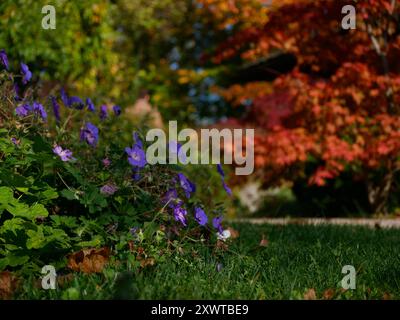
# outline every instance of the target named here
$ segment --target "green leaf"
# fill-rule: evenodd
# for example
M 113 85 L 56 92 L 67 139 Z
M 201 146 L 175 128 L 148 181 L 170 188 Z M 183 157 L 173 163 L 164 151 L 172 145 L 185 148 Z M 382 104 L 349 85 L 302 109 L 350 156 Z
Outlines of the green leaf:
M 33 219 L 40 217 L 47 217 L 49 214 L 47 210 L 42 204 L 37 203 L 32 206 L 31 205 L 30 212 L 30 218 Z
M 46 238 L 43 232 L 43 228 L 42 226 L 38 226 L 37 230 L 29 230 L 27 231 L 28 239 L 26 243 L 26 247 L 29 249 L 38 249 L 44 247 L 47 242 Z
M 71 190 L 67 189 L 63 189 L 60 193 L 63 197 L 69 200 L 79 200 L 79 197 L 78 197 L 76 192 L 74 192 Z
M 46 190 L 42 192 L 41 191 L 41 196 L 44 197 L 45 200 L 52 200 L 58 198 L 58 194 L 56 190 L 52 188 L 50 188 Z
M 19 218 L 14 218 L 12 219 L 6 220 L 0 230 L 1 233 L 5 233 L 8 231 L 12 232 L 15 236 L 17 235 L 17 231 L 19 230 L 23 230 L 25 229 L 24 226 L 25 221 L 23 219 Z
M 77 244 L 77 246 L 82 247 L 95 247 L 100 246 L 103 242 L 101 236 L 97 235 L 95 236 L 94 236 L 92 240 L 88 241 L 82 241 Z
M 7 187 L 0 187 L 0 205 L 5 205 L 9 203 L 13 200 L 13 193 L 12 189 L 11 189 Z

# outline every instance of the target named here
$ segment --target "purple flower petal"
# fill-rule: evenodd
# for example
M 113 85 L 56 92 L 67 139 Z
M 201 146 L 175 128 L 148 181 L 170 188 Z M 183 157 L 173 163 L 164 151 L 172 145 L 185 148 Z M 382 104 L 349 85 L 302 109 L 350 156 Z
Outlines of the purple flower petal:
M 111 161 L 107 158 L 106 158 L 102 160 L 102 162 L 105 168 L 106 166 L 106 168 L 109 167 L 111 165 Z
M 184 191 L 187 198 L 190 198 L 191 194 L 191 193 L 195 192 L 196 188 L 194 184 L 183 174 L 182 173 L 178 173 L 178 176 L 180 185 Z
M 222 164 L 217 164 L 217 170 L 218 172 L 221 176 L 223 179 L 225 176 L 225 174 L 221 165 Z
M 21 70 L 23 77 L 22 82 L 24 85 L 28 83 L 31 79 L 32 78 L 32 74 L 27 65 L 21 62 L 20 64 L 21 68 Z
M 100 188 L 100 192 L 104 195 L 110 196 L 108 195 L 113 195 L 118 189 L 115 185 L 111 184 L 106 184 Z
M 173 209 L 173 212 L 175 220 L 180 222 L 185 226 L 187 226 L 186 216 L 187 214 L 187 210 L 181 206 L 184 204 L 181 201 L 180 203 L 176 205 Z
M 119 106 L 115 105 L 114 107 L 113 105 L 113 110 L 115 115 L 118 116 L 121 114 L 121 108 Z
M 106 105 L 102 105 L 100 109 L 100 118 L 102 121 L 106 119 L 108 115 L 107 107 Z
M 51 99 L 53 110 L 53 112 L 57 122 L 60 122 L 61 118 L 60 117 L 60 106 L 57 101 L 55 97 L 52 96 Z
M 141 148 L 143 148 L 143 144 L 140 138 L 138 133 L 136 132 L 133 133 L 133 138 L 135 145 L 137 145 Z
M 76 96 L 73 96 L 69 98 L 68 106 L 69 104 L 70 108 L 72 106 L 74 106 L 76 109 L 81 110 L 83 109 L 85 104 L 84 103 L 81 98 Z
M 64 106 L 69 107 L 70 107 L 70 101 L 68 96 L 65 90 L 63 89 L 65 88 L 61 88 L 60 95 L 61 95 L 61 99 L 64 105 Z
M 47 113 L 42 104 L 35 102 L 34 102 L 32 107 L 35 114 L 39 115 L 44 121 L 47 119 Z
M 126 149 L 125 147 L 125 151 L 128 155 L 128 160 L 131 165 L 131 166 L 136 167 L 142 168 L 143 167 L 147 164 L 146 155 L 144 151 L 139 145 L 135 144 L 132 148 L 127 147 Z
M 27 104 L 25 104 L 16 108 L 16 114 L 20 117 L 25 117 L 29 115 L 32 110 L 31 106 Z
M 198 223 L 202 226 L 206 225 L 208 221 L 208 218 L 203 209 L 195 207 L 195 218 Z
M 223 216 L 219 216 L 214 218 L 213 217 L 212 223 L 214 228 L 218 230 L 219 233 L 222 233 L 223 231 L 223 229 L 221 223 L 223 218 L 221 217 Z
M 90 98 L 87 98 L 86 101 L 86 105 L 89 111 L 94 112 L 95 112 L 95 106 Z
M 178 201 L 178 194 L 176 189 L 169 189 L 163 197 L 162 200 L 162 202 L 164 205 L 168 203 L 168 206 L 171 208 L 173 208 Z
M 222 181 L 223 187 L 229 196 L 232 196 L 232 191 L 227 185 L 224 181 L 223 179 Z
M 0 61 L 6 69 L 7 70 L 9 70 L 9 67 L 8 58 L 4 49 L 3 49 L 1 50 L 0 51 Z
M 66 149 L 63 150 L 61 146 L 56 145 L 53 149 L 53 152 L 60 157 L 63 162 L 66 162 L 72 160 L 76 160 L 76 159 L 72 157 L 72 153 L 70 150 Z
M 86 123 L 85 127 L 81 129 L 80 139 L 86 141 L 90 146 L 95 147 L 97 145 L 99 137 L 99 132 L 97 127 L 91 123 L 87 122 L 89 123 Z

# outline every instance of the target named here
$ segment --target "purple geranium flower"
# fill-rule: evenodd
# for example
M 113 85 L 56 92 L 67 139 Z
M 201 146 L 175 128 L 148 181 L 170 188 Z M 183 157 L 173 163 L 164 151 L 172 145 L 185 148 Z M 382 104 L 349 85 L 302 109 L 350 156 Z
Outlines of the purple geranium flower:
M 95 110 L 95 106 L 90 98 L 87 98 L 86 101 L 86 105 L 89 111 L 94 112 Z
M 42 104 L 35 102 L 33 104 L 33 111 L 38 115 L 45 121 L 47 118 L 47 113 Z
M 84 103 L 80 97 L 76 96 L 72 96 L 69 98 L 68 105 L 70 106 L 74 106 L 76 109 L 81 110 L 84 108 Z
M 32 74 L 27 65 L 21 62 L 20 64 L 21 68 L 21 70 L 23 77 L 22 82 L 24 85 L 28 83 L 32 77 Z
M 66 149 L 63 150 L 61 146 L 56 145 L 53 149 L 53 152 L 60 157 L 62 161 L 66 162 L 71 160 L 75 160 L 76 159 L 72 157 L 72 153 L 70 150 Z
M 128 160 L 129 162 L 132 166 L 141 168 L 145 166 L 147 163 L 146 159 L 146 155 L 141 145 L 137 144 L 134 144 L 132 148 L 126 147 L 125 150 L 128 155 Z
M 195 192 L 196 188 L 194 184 L 183 174 L 182 173 L 178 173 L 179 182 L 181 186 L 184 191 L 187 198 L 190 198 L 191 193 Z
M 223 231 L 223 229 L 221 223 L 223 218 L 221 217 L 223 216 L 219 216 L 214 218 L 213 217 L 212 223 L 214 228 L 218 230 L 219 233 L 222 233 Z
M 107 117 L 108 116 L 107 107 L 106 105 L 102 105 L 100 109 L 100 118 L 101 120 L 105 120 Z
M 134 132 L 133 135 L 133 139 L 135 144 L 139 146 L 141 148 L 143 148 L 143 144 L 140 138 L 138 133 L 136 132 Z
M 141 179 L 140 168 L 138 167 L 134 168 L 133 169 L 132 179 L 135 181 L 139 181 Z
M 173 212 L 175 220 L 180 222 L 185 226 L 187 226 L 186 215 L 187 215 L 187 211 L 186 209 L 182 207 L 183 203 L 184 202 L 180 202 L 173 208 Z
M 57 101 L 55 97 L 53 96 L 51 96 L 51 100 L 53 109 L 53 112 L 57 122 L 60 122 L 61 118 L 60 117 L 60 106 Z
M 203 209 L 196 207 L 195 210 L 195 218 L 198 223 L 202 226 L 206 225 L 208 221 L 208 218 Z
M 14 98 L 17 102 L 18 101 L 22 100 L 20 96 L 19 97 L 20 91 L 19 87 L 17 83 L 14 83 L 13 87 L 14 89 L 15 94 Z
M 0 60 L 2 64 L 3 64 L 7 71 L 8 70 L 9 70 L 8 58 L 4 49 L 0 50 Z
M 65 88 L 61 88 L 60 95 L 61 95 L 61 99 L 64 105 L 64 106 L 69 107 L 70 107 L 70 103 L 69 98 L 67 94 L 64 89 Z
M 106 184 L 100 188 L 100 192 L 104 195 L 110 196 L 108 195 L 112 195 L 119 189 L 113 184 Z
M 217 170 L 221 177 L 224 178 L 225 176 L 225 174 L 221 165 L 222 164 L 217 164 Z
M 178 195 L 177 190 L 173 188 L 174 189 L 169 189 L 165 194 L 162 199 L 162 203 L 165 205 L 166 204 L 168 204 L 169 207 L 173 208 L 176 203 L 178 200 Z
M 102 162 L 105 168 L 106 166 L 106 168 L 109 167 L 111 165 L 111 161 L 107 158 L 106 158 L 102 160 Z
M 223 179 L 222 181 L 223 187 L 229 196 L 232 196 L 232 192 L 231 190 L 224 181 Z
M 116 106 L 113 106 L 113 110 L 115 115 L 118 116 L 121 114 L 121 109 L 118 105 L 114 105 Z
M 16 114 L 20 117 L 24 117 L 28 116 L 32 109 L 30 105 L 29 104 L 25 104 L 16 108 Z
M 11 140 L 12 143 L 17 146 L 20 144 L 20 141 L 18 140 L 14 137 L 12 137 Z
M 95 148 L 98 142 L 99 136 L 98 128 L 94 125 L 93 124 L 88 122 L 89 123 L 86 123 L 85 127 L 81 129 L 80 137 L 83 142 L 83 140 L 85 141 L 90 145 Z

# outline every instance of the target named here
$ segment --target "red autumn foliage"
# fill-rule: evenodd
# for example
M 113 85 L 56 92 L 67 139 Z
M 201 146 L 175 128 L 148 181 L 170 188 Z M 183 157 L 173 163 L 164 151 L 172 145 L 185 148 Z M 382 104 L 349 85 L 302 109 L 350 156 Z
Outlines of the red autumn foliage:
M 240 120 L 244 126 L 252 125 L 256 130 L 256 168 L 267 184 L 273 184 L 285 180 L 294 180 L 304 173 L 305 164 L 310 161 L 316 163 L 308 183 L 323 186 L 328 179 L 335 179 L 344 171 L 351 171 L 355 179 L 364 181 L 372 211 L 385 212 L 385 206 L 393 181 L 394 173 L 400 169 L 400 73 L 400 4 L 390 0 L 350 1 L 329 0 L 273 1 L 267 12 L 268 18 L 265 23 L 252 25 L 243 17 L 237 20 L 232 36 L 219 45 L 210 59 L 218 65 L 239 57 L 243 63 L 263 61 L 280 52 L 295 56 L 297 63 L 293 70 L 276 78 L 272 83 L 258 82 L 218 90 L 234 107 L 242 101 L 251 101 L 251 106 L 245 116 Z M 344 16 L 341 12 L 342 7 L 351 3 L 357 10 L 356 30 L 342 30 L 341 21 Z M 251 5 L 254 1 L 237 0 L 232 2 L 238 6 L 242 4 Z

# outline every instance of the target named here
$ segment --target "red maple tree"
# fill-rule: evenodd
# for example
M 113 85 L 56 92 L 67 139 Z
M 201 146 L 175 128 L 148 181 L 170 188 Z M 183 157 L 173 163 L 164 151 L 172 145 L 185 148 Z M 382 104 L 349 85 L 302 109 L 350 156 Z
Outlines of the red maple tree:
M 251 102 L 248 111 L 240 120 L 242 124 L 256 128 L 256 164 L 259 174 L 268 185 L 286 180 L 294 180 L 304 175 L 305 165 L 311 162 L 315 164 L 308 180 L 309 184 L 323 186 L 328 180 L 337 178 L 344 172 L 351 172 L 353 179 L 364 182 L 372 212 L 385 212 L 388 198 L 396 171 L 400 170 L 400 5 L 393 0 L 347 1 L 298 0 L 294 1 L 272 1 L 268 8 L 266 21 L 260 25 L 260 18 L 254 26 L 250 23 L 252 16 L 238 18 L 232 36 L 222 42 L 208 58 L 215 64 L 223 64 L 239 58 L 244 63 L 258 63 L 283 53 L 292 55 L 296 60 L 295 67 L 289 72 L 278 76 L 273 82 L 255 81 L 242 85 L 236 84 L 228 88 L 215 89 L 233 106 Z M 342 7 L 351 3 L 356 10 L 356 29 L 344 30 L 342 26 Z M 231 7 L 260 5 L 264 1 L 231 0 Z M 215 1 L 203 0 L 205 10 L 212 14 L 217 11 Z

